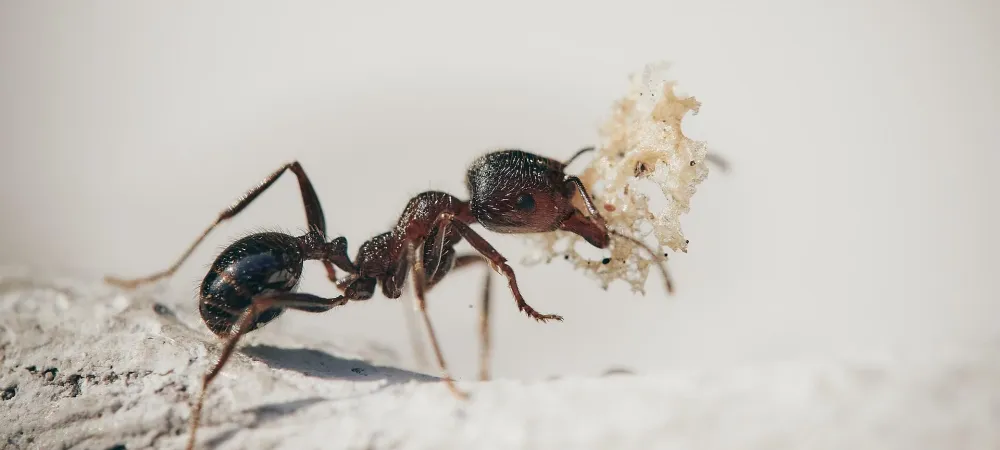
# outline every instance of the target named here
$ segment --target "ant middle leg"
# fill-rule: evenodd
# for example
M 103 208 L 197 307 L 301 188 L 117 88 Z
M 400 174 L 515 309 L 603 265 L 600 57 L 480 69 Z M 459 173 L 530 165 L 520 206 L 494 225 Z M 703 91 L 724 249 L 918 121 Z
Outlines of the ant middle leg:
M 453 215 L 449 213 L 443 213 L 438 220 L 441 227 L 453 226 L 460 236 L 465 240 L 483 257 L 493 270 L 504 276 L 507 280 L 511 292 L 515 299 L 518 309 L 538 321 L 543 322 L 550 320 L 563 321 L 561 316 L 553 314 L 540 314 L 525 301 L 519 289 L 513 269 L 507 264 L 507 260 L 487 241 L 470 227 L 461 221 L 455 220 Z
M 246 192 L 242 197 L 220 213 L 217 219 L 203 231 L 179 258 L 165 270 L 144 277 L 129 279 L 124 279 L 109 275 L 105 277 L 105 282 L 124 288 L 133 289 L 142 285 L 151 283 L 173 275 L 208 235 L 215 228 L 223 222 L 234 217 L 242 211 L 261 194 L 274 184 L 284 172 L 291 170 L 297 178 L 301 193 L 309 229 L 320 233 L 323 238 L 326 233 L 325 218 L 317 195 L 307 175 L 298 161 L 286 164 L 273 172 L 255 187 Z M 331 281 L 336 282 L 336 274 L 332 263 L 324 261 L 324 266 Z
M 480 380 L 485 381 L 490 379 L 489 370 L 491 354 L 489 318 L 490 306 L 492 271 L 489 267 L 485 258 L 478 254 L 467 254 L 456 256 L 451 271 L 480 264 L 485 268 L 482 296 L 480 306 L 479 324 L 480 328 Z M 426 363 L 422 339 L 413 321 L 412 310 L 406 309 L 406 323 L 411 343 L 413 347 L 413 352 L 417 359 L 418 366 L 425 367 Z M 430 292 L 442 278 L 427 283 L 425 294 Z
M 188 442 L 187 449 L 192 450 L 196 441 L 196 435 L 208 387 L 228 361 L 241 337 L 252 329 L 258 315 L 272 308 L 286 308 L 315 313 L 323 312 L 344 304 L 350 299 L 342 295 L 335 298 L 326 298 L 304 293 L 277 292 L 259 295 L 253 299 L 251 305 L 244 310 L 225 343 L 219 359 L 203 377 L 201 391 L 192 410 L 191 419 L 191 429 Z
M 457 388 L 449 372 L 426 308 L 426 297 L 427 286 L 426 273 L 422 257 L 423 252 L 417 250 L 418 246 L 412 241 L 408 241 L 406 250 L 407 261 L 410 267 L 415 298 L 436 357 L 443 378 L 450 391 L 461 400 L 467 399 L 468 395 Z
M 486 381 L 490 379 L 491 352 L 489 317 L 490 312 L 492 271 L 488 264 L 488 260 L 482 256 L 477 254 L 457 256 L 453 270 L 479 263 L 487 263 L 483 282 L 480 312 L 480 319 L 479 323 L 480 331 L 480 364 L 479 377 L 481 381 Z
M 482 264 L 485 269 L 481 295 L 479 318 L 480 345 L 479 372 L 479 380 L 484 381 L 490 380 L 491 351 L 490 330 L 490 312 L 492 281 L 492 274 L 493 270 L 489 267 L 488 260 L 480 254 L 464 254 L 456 257 L 451 271 L 459 269 Z M 411 334 L 411 342 L 417 343 L 421 340 L 416 336 Z M 429 292 L 436 284 L 429 284 L 425 292 Z M 414 351 L 422 355 L 418 346 Z

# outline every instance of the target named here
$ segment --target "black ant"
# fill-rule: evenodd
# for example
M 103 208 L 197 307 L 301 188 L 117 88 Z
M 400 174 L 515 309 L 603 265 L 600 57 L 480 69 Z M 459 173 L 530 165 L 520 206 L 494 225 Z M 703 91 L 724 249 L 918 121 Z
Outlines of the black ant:
M 302 166 L 295 161 L 277 170 L 222 213 L 170 268 L 145 278 L 129 280 L 107 277 L 107 282 L 130 289 L 172 275 L 214 227 L 238 214 L 289 169 L 298 179 L 310 230 L 300 237 L 276 232 L 255 233 L 235 241 L 218 256 L 200 286 L 199 308 L 202 319 L 213 333 L 226 340 L 219 360 L 203 377 L 202 390 L 192 412 L 188 449 L 193 447 L 207 388 L 226 363 L 242 335 L 266 325 L 288 309 L 319 313 L 350 302 L 373 298 L 378 284 L 385 298 L 398 299 L 409 272 L 412 276 L 415 296 L 443 378 L 450 391 L 462 400 L 467 397 L 452 382 L 426 310 L 425 294 L 452 270 L 483 262 L 506 278 L 518 309 L 540 322 L 564 320 L 559 315 L 539 313 L 524 300 L 508 261 L 471 226 L 478 223 L 488 230 L 508 234 L 549 232 L 563 230 L 577 234 L 597 248 L 607 248 L 612 235 L 633 241 L 657 259 L 669 292 L 674 292 L 662 258 L 642 242 L 608 229 L 581 180 L 563 171 L 574 159 L 593 148 L 583 148 L 565 163 L 519 150 L 502 150 L 485 154 L 472 162 L 465 179 L 472 198 L 468 202 L 441 191 L 422 192 L 410 200 L 394 228 L 363 243 L 352 263 L 345 236 L 328 240 L 324 215 L 317 195 Z M 296 292 L 305 261 L 319 260 L 342 295 L 331 298 Z M 481 377 L 488 378 L 488 314 L 489 290 L 484 290 L 481 330 L 483 339 Z M 464 238 L 477 253 L 457 255 L 454 246 Z M 584 215 L 571 201 L 579 193 L 589 215 Z M 335 266 L 347 274 L 338 279 Z

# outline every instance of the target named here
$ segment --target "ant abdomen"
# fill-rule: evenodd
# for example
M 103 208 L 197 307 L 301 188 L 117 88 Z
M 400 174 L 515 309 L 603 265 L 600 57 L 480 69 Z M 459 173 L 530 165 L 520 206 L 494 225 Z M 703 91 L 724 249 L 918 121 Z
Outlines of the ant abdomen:
M 263 232 L 244 237 L 234 242 L 219 255 L 201 284 L 199 310 L 203 320 L 213 333 L 220 336 L 226 336 L 256 295 L 268 292 L 294 292 L 297 288 L 303 267 L 304 257 L 300 242 L 297 238 L 286 234 L 274 232 Z M 276 307 L 267 310 L 259 315 L 251 329 L 257 329 L 278 317 L 285 309 Z

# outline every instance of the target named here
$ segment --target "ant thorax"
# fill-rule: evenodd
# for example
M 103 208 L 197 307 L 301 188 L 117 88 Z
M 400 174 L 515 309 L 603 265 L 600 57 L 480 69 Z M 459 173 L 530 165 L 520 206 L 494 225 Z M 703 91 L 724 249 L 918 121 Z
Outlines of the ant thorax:
M 633 76 L 630 91 L 614 105 L 612 114 L 600 131 L 600 143 L 596 147 L 597 153 L 580 173 L 580 178 L 592 196 L 609 229 L 644 240 L 655 239 L 654 249 L 669 249 L 676 252 L 687 252 L 687 242 L 680 223 L 680 217 L 689 212 L 691 199 L 697 187 L 708 175 L 706 143 L 690 139 L 683 134 L 681 124 L 687 113 L 697 114 L 700 104 L 694 97 L 679 95 L 674 91 L 675 82 L 667 78 L 668 63 L 648 65 L 642 73 Z M 596 278 L 605 289 L 615 280 L 624 280 L 636 292 L 644 292 L 649 269 L 658 263 L 640 247 L 626 239 L 612 239 L 608 249 L 604 250 L 605 257 L 589 258 L 581 253 L 594 253 L 579 236 L 564 231 L 526 236 L 534 252 L 524 261 L 529 265 L 563 258 Z M 641 191 L 657 188 L 662 192 L 662 198 L 652 199 Z

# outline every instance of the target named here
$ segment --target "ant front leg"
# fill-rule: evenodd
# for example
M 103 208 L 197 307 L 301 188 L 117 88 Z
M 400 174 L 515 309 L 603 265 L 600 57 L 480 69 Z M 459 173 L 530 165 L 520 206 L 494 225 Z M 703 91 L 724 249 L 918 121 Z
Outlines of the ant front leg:
M 439 225 L 442 229 L 452 225 L 462 238 L 467 241 L 470 245 L 486 259 L 488 264 L 498 273 L 502 275 L 507 279 L 510 290 L 515 299 L 518 309 L 536 320 L 543 322 L 550 320 L 563 321 L 562 316 L 551 314 L 540 314 L 525 301 L 519 289 L 513 269 L 507 264 L 507 260 L 487 241 L 462 221 L 454 219 L 454 215 L 450 213 L 443 213 L 438 219 Z
M 315 313 L 325 312 L 337 306 L 345 304 L 349 299 L 343 295 L 335 298 L 325 298 L 305 293 L 275 292 L 256 296 L 249 307 L 243 312 L 226 341 L 219 359 L 213 367 L 204 375 L 200 393 L 191 414 L 191 429 L 187 449 L 193 450 L 196 440 L 196 436 L 207 390 L 209 385 L 229 360 L 240 338 L 252 329 L 258 315 L 272 308 L 286 308 Z
M 124 288 L 132 289 L 173 275 L 214 228 L 223 222 L 236 216 L 265 191 L 286 171 L 291 170 L 297 177 L 303 201 L 309 229 L 319 233 L 324 237 L 326 233 L 325 218 L 317 195 L 309 179 L 300 163 L 296 161 L 285 165 L 271 174 L 255 187 L 245 193 L 242 197 L 229 207 L 221 212 L 217 219 L 209 226 L 203 232 L 174 263 L 166 269 L 148 276 L 132 279 L 124 279 L 112 276 L 105 276 L 105 282 Z M 332 263 L 324 261 L 324 265 L 331 281 L 336 282 L 336 274 Z

